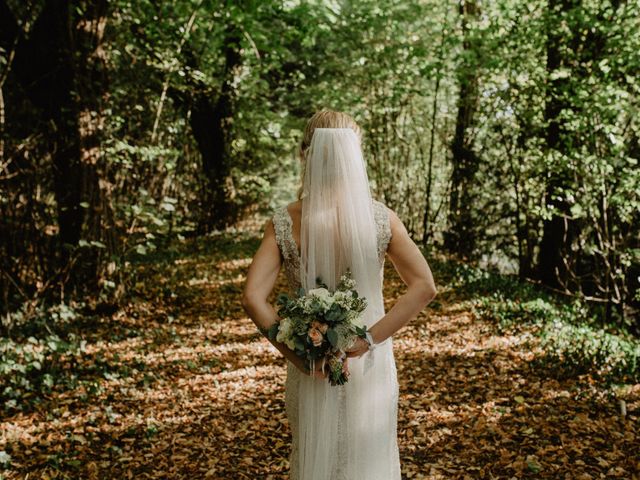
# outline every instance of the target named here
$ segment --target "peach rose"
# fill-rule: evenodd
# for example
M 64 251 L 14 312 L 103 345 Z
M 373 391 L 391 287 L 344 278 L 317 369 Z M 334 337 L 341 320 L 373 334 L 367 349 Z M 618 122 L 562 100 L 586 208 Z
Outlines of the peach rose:
M 313 344 L 313 345 L 317 347 L 321 345 L 323 340 L 323 336 L 319 329 L 313 328 L 311 328 L 308 333 L 308 335 L 311 340 Z
M 311 325 L 311 327 L 316 329 L 320 331 L 323 334 L 325 334 L 328 329 L 328 325 L 324 323 L 314 320 Z

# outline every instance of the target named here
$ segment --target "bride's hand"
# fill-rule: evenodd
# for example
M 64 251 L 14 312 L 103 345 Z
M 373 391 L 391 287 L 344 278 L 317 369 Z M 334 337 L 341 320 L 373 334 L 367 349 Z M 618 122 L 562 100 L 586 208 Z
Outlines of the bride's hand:
M 345 350 L 347 357 L 360 357 L 369 350 L 369 345 L 367 341 L 360 337 L 357 338 L 353 345 L 349 349 Z

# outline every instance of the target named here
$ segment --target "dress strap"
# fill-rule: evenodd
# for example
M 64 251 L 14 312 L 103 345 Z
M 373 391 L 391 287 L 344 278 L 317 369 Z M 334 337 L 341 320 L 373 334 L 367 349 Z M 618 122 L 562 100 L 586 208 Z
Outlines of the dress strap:
M 374 207 L 374 216 L 377 227 L 378 239 L 378 257 L 380 262 L 382 263 L 392 236 L 390 222 L 389 211 L 385 204 L 376 200 L 373 201 Z
M 277 243 L 282 255 L 285 259 L 290 260 L 296 252 L 292 251 L 292 243 L 295 243 L 291 236 L 291 218 L 287 210 L 287 206 L 285 205 L 275 210 L 272 220 L 273 221 L 276 238 Z

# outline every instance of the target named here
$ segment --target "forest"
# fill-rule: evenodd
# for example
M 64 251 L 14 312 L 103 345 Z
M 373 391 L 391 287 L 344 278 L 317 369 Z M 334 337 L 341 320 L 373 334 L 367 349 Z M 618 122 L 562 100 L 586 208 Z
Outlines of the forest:
M 0 0 L 0 478 L 287 478 L 289 432 L 283 405 L 284 361 L 242 310 L 240 299 L 246 273 L 273 210 L 295 200 L 301 172 L 298 150 L 307 119 L 321 108 L 347 112 L 360 124 L 372 195 L 395 211 L 430 264 L 442 294 L 398 335 L 395 345 L 400 385 L 399 437 L 404 478 L 452 479 L 533 478 L 640 478 L 640 105 L 640 2 L 636 0 Z M 385 301 L 389 309 L 404 287 L 389 261 L 385 269 Z

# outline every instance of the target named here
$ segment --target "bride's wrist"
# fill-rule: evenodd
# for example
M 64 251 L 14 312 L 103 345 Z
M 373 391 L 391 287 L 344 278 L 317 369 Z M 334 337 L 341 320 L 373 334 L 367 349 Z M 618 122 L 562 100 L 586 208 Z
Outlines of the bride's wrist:
M 365 333 L 365 339 L 368 344 L 369 344 L 370 348 L 371 349 L 375 347 L 377 343 L 374 338 L 373 336 L 373 332 L 369 329 L 367 329 Z
M 384 339 L 379 339 L 379 333 L 376 328 L 376 324 L 373 325 L 367 329 L 367 331 L 370 335 L 374 345 L 378 345 L 382 343 L 383 343 Z

